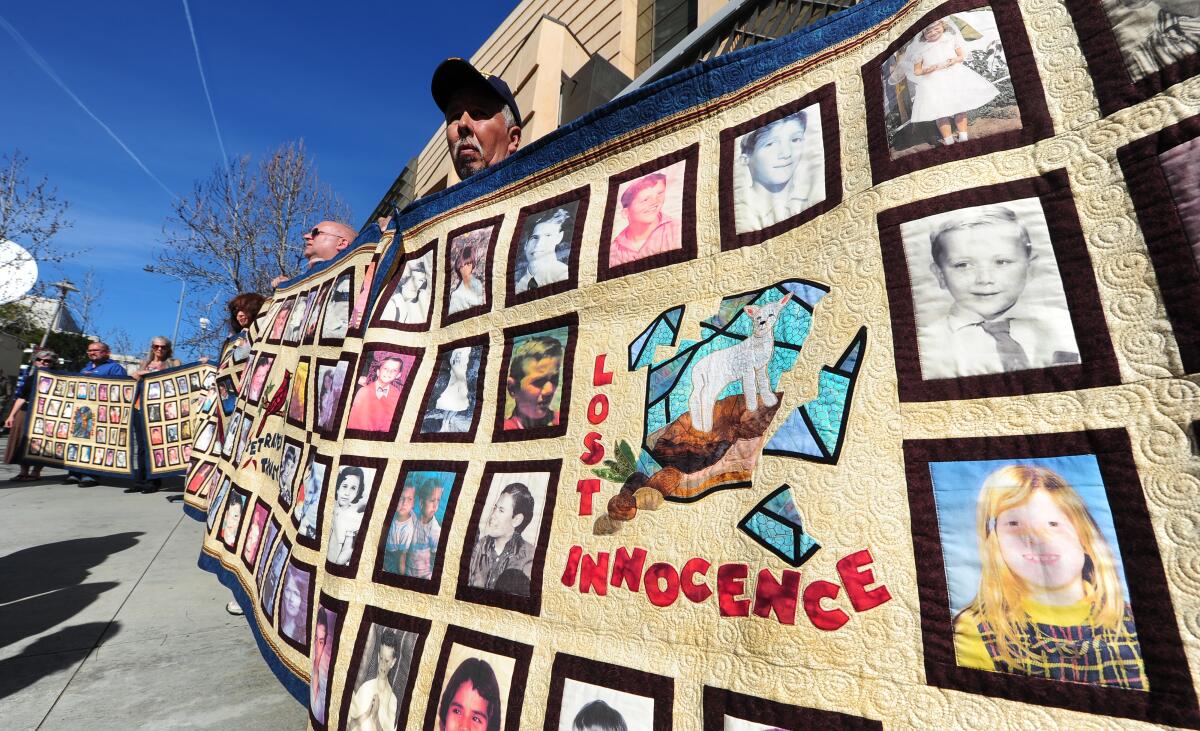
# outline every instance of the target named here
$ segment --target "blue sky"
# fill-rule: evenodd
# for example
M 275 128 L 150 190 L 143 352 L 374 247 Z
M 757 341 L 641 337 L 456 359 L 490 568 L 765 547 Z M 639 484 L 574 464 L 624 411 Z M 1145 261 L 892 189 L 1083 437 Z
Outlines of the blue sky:
M 218 123 L 228 155 L 261 155 L 286 141 L 303 138 L 322 178 L 351 205 L 355 227 L 368 215 L 409 158 L 416 154 L 440 121 L 429 93 L 429 79 L 438 62 L 448 56 L 471 56 L 517 3 L 455 3 L 451 14 L 435 3 L 367 2 L 339 3 L 190 0 L 189 5 Z M 65 275 L 78 283 L 86 267 L 93 266 L 104 293 L 97 329 L 103 333 L 121 326 L 141 350 L 155 334 L 172 332 L 179 290 L 179 281 L 145 272 L 170 210 L 171 198 L 0 29 L 0 84 L 6 104 L 0 118 L 0 154 L 19 150 L 29 158 L 27 171 L 33 179 L 45 175 L 71 205 L 69 216 L 76 224 L 57 240 L 62 248 L 91 250 L 60 269 L 42 270 L 43 282 Z M 62 3 L 8 3 L 0 12 L 70 88 L 175 194 L 185 194 L 220 163 L 220 152 L 198 72 L 182 1 L 87 3 L 71 0 Z

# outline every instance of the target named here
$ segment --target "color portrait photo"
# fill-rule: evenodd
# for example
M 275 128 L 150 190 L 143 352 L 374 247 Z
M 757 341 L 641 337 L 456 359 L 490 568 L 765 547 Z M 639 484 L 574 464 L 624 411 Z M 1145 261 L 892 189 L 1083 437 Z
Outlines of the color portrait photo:
M 911 286 L 922 378 L 928 380 L 1011 372 L 1078 364 L 1080 355 L 1058 265 L 1039 198 L 1032 198 L 966 208 L 903 223 L 900 227 Z
M 813 104 L 733 138 L 734 163 L 733 170 L 735 233 L 740 234 L 762 230 L 797 216 L 826 198 L 826 162 L 820 104 Z
M 327 435 L 335 433 L 339 426 L 338 418 L 342 401 L 342 396 L 350 370 L 351 362 L 346 359 L 335 362 L 318 359 L 314 384 L 314 405 L 316 412 L 316 431 Z
M 309 621 L 313 571 L 300 567 L 294 559 L 286 568 L 280 602 L 279 619 L 279 629 L 281 634 L 300 648 L 307 649 L 308 641 Z
M 613 227 L 614 234 L 609 245 L 606 266 L 613 268 L 682 248 L 682 226 L 687 160 L 680 160 L 656 171 L 621 184 L 617 189 L 617 212 Z
M 1105 482 L 1094 455 L 1081 455 L 1038 459 L 929 462 L 953 623 L 955 656 L 958 666 L 1069 682 L 1142 690 L 1149 689 Z
M 491 297 L 490 291 L 492 252 L 500 221 L 496 219 L 481 226 L 452 232 L 446 252 L 446 280 L 443 310 L 443 324 L 456 321 L 485 311 L 490 307 Z
M 357 387 L 349 407 L 349 414 L 346 426 L 348 436 L 370 437 L 380 438 L 395 433 L 394 424 L 399 417 L 398 408 L 419 361 L 419 351 L 365 350 L 356 383 Z
M 884 96 L 886 137 L 892 159 L 937 147 L 946 147 L 1020 129 L 1022 124 L 1005 51 L 993 12 L 989 6 L 942 17 L 925 26 L 907 43 L 883 63 L 881 68 Z
M 431 695 L 430 704 L 436 703 L 436 728 L 440 731 L 477 728 L 490 730 L 511 728 L 506 724 L 509 694 L 516 665 L 515 658 L 456 643 L 450 647 L 445 668 L 446 677 L 435 695 Z
M 448 529 L 447 516 L 451 514 L 464 468 L 459 464 L 454 470 L 426 469 L 406 470 L 388 520 L 382 551 L 382 581 L 411 587 L 415 582 L 434 582 L 425 586 L 426 590 L 435 591 L 444 557 L 442 533 Z
M 570 333 L 568 325 L 543 331 L 518 335 L 512 338 L 504 385 L 502 432 L 513 432 L 515 437 L 528 430 L 552 431 L 561 425 L 562 390 L 564 375 L 569 369 L 565 361 Z
M 1111 24 L 1121 55 L 1134 82 L 1200 54 L 1200 5 L 1194 0 L 1101 0 L 1101 5 Z

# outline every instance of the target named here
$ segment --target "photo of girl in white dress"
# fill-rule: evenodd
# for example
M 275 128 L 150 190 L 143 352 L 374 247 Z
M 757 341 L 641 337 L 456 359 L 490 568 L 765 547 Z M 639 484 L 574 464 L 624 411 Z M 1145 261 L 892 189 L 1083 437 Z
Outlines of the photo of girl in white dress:
M 883 65 L 886 124 L 892 158 L 934 147 L 965 143 L 969 140 L 1020 128 L 1020 117 L 1010 79 L 1010 74 L 994 16 L 989 7 L 944 17 L 925 27 Z
M 381 321 L 403 324 L 423 324 L 429 321 L 431 292 L 430 272 L 432 268 L 434 253 L 432 249 L 423 256 L 406 262 L 395 291 L 385 305 L 380 317 Z

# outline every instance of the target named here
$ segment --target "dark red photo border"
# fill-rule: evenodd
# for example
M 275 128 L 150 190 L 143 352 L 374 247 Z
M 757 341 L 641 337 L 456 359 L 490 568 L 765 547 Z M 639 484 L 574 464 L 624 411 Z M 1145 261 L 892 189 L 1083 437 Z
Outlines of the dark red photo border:
M 471 518 L 465 531 L 464 546 L 461 552 L 458 584 L 455 595 L 456 599 L 536 616 L 540 616 L 543 577 L 562 464 L 560 459 L 492 462 L 486 463 Z M 530 595 L 526 597 L 470 586 L 469 581 L 471 560 L 484 509 L 495 478 L 499 475 L 544 472 L 549 473 L 538 538 L 534 550 L 530 574 Z
M 493 426 L 493 442 L 513 442 L 564 436 L 567 429 L 572 389 L 574 356 L 578 341 L 578 316 L 575 311 L 549 319 L 504 329 L 504 346 L 498 382 L 496 415 Z M 559 390 L 560 394 L 559 424 L 511 430 L 504 429 L 508 375 L 510 369 L 515 338 L 557 329 L 567 327 L 567 339 L 560 368 Z
M 313 610 L 313 603 L 316 587 L 316 567 L 301 561 L 292 554 L 289 559 L 289 565 L 297 570 L 308 572 L 310 576 L 308 587 L 307 608 L 305 619 L 305 642 L 301 644 L 282 632 L 281 625 L 279 618 L 280 612 L 276 610 L 275 624 L 277 635 L 283 642 L 305 655 L 308 654 L 311 641 L 314 611 Z M 286 566 L 280 580 L 280 593 L 286 586 L 286 581 L 289 567 Z
M 926 679 L 929 685 L 1017 701 L 1167 725 L 1200 728 L 1200 712 L 1156 540 L 1128 437 L 1124 428 L 1063 433 L 928 440 L 906 440 L 903 444 L 917 578 Z M 1150 691 L 1130 690 L 960 667 L 956 664 L 945 567 L 929 463 L 1049 458 L 1071 455 L 1095 455 L 1104 483 L 1126 575 L 1138 578 L 1126 581 Z
M 421 443 L 438 442 L 445 443 L 473 443 L 482 417 L 486 369 L 490 346 L 490 337 L 485 334 L 462 339 L 441 345 L 438 349 L 415 422 L 410 441 Z M 440 374 L 439 369 L 443 362 L 443 357 L 448 358 L 452 351 L 460 347 L 482 348 L 480 366 L 475 385 L 475 410 L 469 430 L 465 432 L 448 433 L 434 432 L 428 433 L 421 431 L 423 419 L 428 410 L 435 395 L 434 390 Z
M 302 355 L 297 361 L 291 385 L 282 411 L 286 424 L 297 427 L 304 430 L 308 430 L 308 417 L 310 402 L 308 395 L 309 388 L 308 383 L 312 378 L 315 368 L 311 358 Z M 307 378 L 304 388 L 305 393 L 304 416 L 302 420 L 294 419 L 291 415 L 291 405 L 292 397 L 297 387 L 299 369 L 302 364 L 307 364 L 308 370 Z
M 585 185 L 544 201 L 522 208 L 517 218 L 508 252 L 508 267 L 505 278 L 506 282 L 505 306 L 510 307 L 575 289 L 578 284 L 578 269 L 584 229 L 590 200 L 590 185 Z M 578 202 L 569 239 L 571 243 L 567 265 L 569 270 L 567 279 L 520 293 L 516 293 L 516 265 L 518 258 L 523 252 L 522 239 L 526 222 L 531 217 L 551 209 L 558 208 L 574 202 Z
M 269 553 L 263 557 L 264 563 L 262 578 L 262 584 L 256 584 L 259 592 L 258 604 L 269 625 L 273 625 L 278 596 L 282 586 L 283 574 L 286 570 L 287 561 L 291 559 L 293 545 L 285 533 L 281 533 Z M 278 582 L 270 594 L 263 593 L 271 571 L 270 564 L 275 554 L 278 550 L 283 550 L 285 558 Z M 267 610 L 266 603 L 269 599 L 271 603 L 271 611 Z
M 832 711 L 797 706 L 764 699 L 706 685 L 703 690 L 703 731 L 723 731 L 725 714 L 756 723 L 792 729 L 819 729 L 833 731 L 882 731 L 883 725 L 880 721 Z
M 235 556 L 239 556 L 238 547 L 241 542 L 243 528 L 247 522 L 248 507 L 251 502 L 251 495 L 249 491 L 231 483 L 230 489 L 226 496 L 221 511 L 221 515 L 214 528 L 216 532 L 215 537 L 222 545 L 226 551 Z M 233 545 L 227 542 L 223 534 L 223 527 L 230 504 L 229 493 L 236 493 L 242 496 L 242 515 L 236 530 Z
M 669 677 L 567 654 L 556 653 L 552 667 L 546 717 L 544 725 L 545 731 L 559 731 L 565 683 L 567 679 L 652 699 L 654 707 L 651 731 L 671 731 L 673 724 L 674 679 Z M 644 728 L 644 719 L 639 719 L 639 728 Z
M 297 301 L 297 295 L 292 295 L 281 300 L 279 310 L 275 312 L 275 316 L 271 319 L 271 328 L 266 332 L 266 336 L 264 340 L 267 344 L 281 344 L 286 330 L 286 324 Z M 287 316 L 284 317 L 283 326 L 278 337 L 273 337 L 274 326 L 278 319 L 282 314 L 285 307 L 287 308 Z
M 271 505 L 260 497 L 256 497 L 252 509 L 244 512 L 243 518 L 246 524 L 246 536 L 248 536 L 250 526 L 253 522 L 253 515 L 255 511 L 260 505 L 264 508 L 266 517 L 263 522 L 262 533 L 259 539 L 259 544 L 256 550 L 256 554 L 253 561 L 247 561 L 245 554 L 245 538 L 240 539 L 241 546 L 237 554 L 240 559 L 242 564 L 252 573 L 257 562 L 258 555 L 263 548 L 262 543 L 268 523 L 267 522 L 271 516 Z
M 432 625 L 430 620 L 388 611 L 368 604 L 364 609 L 345 679 L 340 711 L 340 717 L 343 727 L 347 725 L 351 703 L 355 689 L 354 684 L 363 660 L 371 625 L 377 625 L 398 631 L 413 633 L 416 637 L 403 698 L 398 700 L 396 729 L 406 728 L 411 708 L 413 690 L 422 665 L 424 646 Z
M 430 329 L 433 317 L 438 266 L 437 257 L 437 238 L 410 252 L 406 251 L 397 265 L 396 273 L 383 289 L 375 304 L 370 320 L 370 327 L 410 332 L 424 332 Z M 400 323 L 382 319 L 382 313 L 398 286 L 405 267 L 409 261 L 421 258 L 432 252 L 430 268 L 427 279 L 429 294 L 429 303 L 425 322 L 413 324 L 409 323 Z
M 428 729 L 438 728 L 437 718 L 438 708 L 447 678 L 449 655 L 454 643 L 493 654 L 506 656 L 515 659 L 508 697 L 504 702 L 506 708 L 504 731 L 519 731 L 525 687 L 527 682 L 533 646 L 478 632 L 454 625 L 448 625 L 439 655 L 431 687 L 423 728 Z
M 285 346 L 294 347 L 299 346 L 303 339 L 305 323 L 311 313 L 303 312 L 304 316 L 300 323 L 299 337 L 295 339 L 289 339 L 286 337 L 287 329 L 287 323 L 285 322 L 284 332 L 280 340 L 280 344 Z M 310 293 L 315 292 L 317 288 L 313 287 L 298 293 L 295 297 L 292 313 L 289 314 L 288 322 L 291 318 L 295 313 L 295 309 L 304 305 Z M 315 308 L 315 300 L 313 305 Z
M 1018 4 L 1005 0 L 992 3 L 987 0 L 952 0 L 935 8 L 911 23 L 908 29 L 879 55 L 862 67 L 868 131 L 868 146 L 874 183 L 879 183 L 924 168 L 1027 145 L 1051 136 L 1054 132 L 1038 70 Z M 966 143 L 937 147 L 892 160 L 886 130 L 883 83 L 881 72 L 884 62 L 932 22 L 951 14 L 984 8 L 992 9 L 1001 38 L 1021 118 L 1021 129 L 972 139 Z
M 195 459 L 186 477 L 185 493 L 192 495 L 198 495 L 200 489 L 204 483 L 211 479 L 214 470 L 216 466 L 214 461 Z M 199 475 L 203 471 L 203 476 Z
M 332 646 L 330 652 L 330 663 L 325 690 L 325 710 L 326 722 L 322 723 L 317 721 L 312 712 L 311 702 L 308 707 L 310 723 L 313 727 L 323 731 L 328 728 L 331 712 L 330 704 L 334 677 L 336 672 L 336 665 L 340 649 L 341 631 L 346 621 L 349 606 L 347 602 L 335 599 L 322 592 L 319 596 L 317 607 L 323 607 L 329 609 L 335 616 L 337 626 L 328 631 L 327 637 L 332 637 Z M 315 620 L 316 608 L 314 608 L 313 630 L 315 634 Z M 310 670 L 310 688 L 312 680 Z
M 326 574 L 347 578 L 355 578 L 362 553 L 368 526 L 370 526 L 388 462 L 387 458 L 375 458 L 343 454 L 338 462 L 337 469 L 338 474 L 345 467 L 353 466 L 363 468 L 374 469 L 375 473 L 369 486 L 364 485 L 364 489 L 370 489 L 360 528 L 354 538 L 351 556 L 347 565 L 331 563 L 326 556 L 324 568 Z M 336 502 L 336 494 L 338 479 L 337 475 L 332 475 L 329 483 L 331 492 L 324 492 L 322 496 L 322 504 Z M 331 526 L 321 531 L 322 534 L 332 535 L 332 519 Z
M 438 460 L 413 460 L 403 462 L 386 511 L 382 519 L 379 543 L 375 558 L 372 579 L 378 583 L 417 592 L 436 595 L 439 591 L 448 546 L 446 541 L 449 537 L 458 500 L 461 493 L 469 463 L 465 462 Z M 432 575 L 430 579 L 398 575 L 384 570 L 383 565 L 386 552 L 386 545 L 391 519 L 395 513 L 405 482 L 411 472 L 433 471 L 454 473 L 455 477 L 442 522 L 437 555 L 434 560 Z M 414 503 L 414 511 L 418 508 Z
M 699 142 L 647 162 L 609 178 L 608 193 L 602 225 L 597 265 L 597 280 L 601 282 L 632 274 L 692 260 L 697 257 L 696 212 L 696 198 L 699 151 Z M 650 256 L 613 267 L 608 264 L 613 236 L 616 212 L 619 202 L 617 193 L 622 184 L 661 170 L 680 161 L 685 161 L 680 228 L 681 248 Z
M 494 277 L 495 252 L 504 216 L 498 215 L 456 228 L 447 234 L 444 255 L 444 276 L 440 327 L 444 327 L 491 311 L 493 305 L 492 288 Z M 482 281 L 485 298 L 484 304 L 451 314 L 449 310 L 451 291 L 452 264 L 450 260 L 452 253 L 452 243 L 458 236 L 492 226 L 486 257 L 487 275 Z
M 341 429 L 344 413 L 358 375 L 358 358 L 356 353 L 342 351 L 339 358 L 314 358 L 309 378 L 312 388 L 313 422 L 311 432 L 326 440 L 337 440 Z M 347 361 L 348 365 L 342 391 L 339 395 L 335 413 L 332 417 L 332 430 L 321 429 L 319 425 L 320 381 L 320 370 L 322 366 L 334 366 L 343 361 Z
M 282 468 L 283 459 L 288 447 L 292 446 L 297 448 L 297 467 L 290 486 L 290 499 L 286 504 L 281 500 L 282 490 L 277 490 L 275 498 L 276 504 L 285 511 L 290 511 L 294 505 L 297 482 L 303 479 L 305 443 L 295 438 L 285 435 L 283 447 L 280 452 L 280 472 Z M 274 481 L 277 487 L 279 486 L 278 476 Z
M 723 130 L 720 134 L 719 207 L 722 250 L 730 250 L 757 244 L 797 227 L 830 210 L 841 203 L 843 195 L 839 122 L 837 110 L 835 83 L 829 83 L 791 102 L 736 126 Z M 739 234 L 736 230 L 736 206 L 734 186 L 734 162 L 738 154 L 736 147 L 737 138 L 808 107 L 819 103 L 825 164 L 825 199 L 786 219 L 764 228 Z
M 350 265 L 338 272 L 330 282 L 330 288 L 329 293 L 322 304 L 321 320 L 315 333 L 315 337 L 318 345 L 340 347 L 350 335 L 350 318 L 352 314 L 353 300 L 355 295 L 356 269 L 355 265 Z M 333 302 L 333 296 L 338 279 L 349 274 L 349 299 L 347 303 L 347 327 L 346 334 L 342 337 L 324 337 L 324 329 L 328 306 Z
M 965 399 L 1073 390 L 1120 383 L 1120 375 L 1101 303 L 1087 244 L 1084 239 L 1066 171 L 1056 170 L 1037 177 L 961 191 L 883 211 L 877 217 L 889 301 L 900 402 L 916 402 Z M 943 379 L 923 380 L 921 372 L 909 267 L 900 230 L 901 223 L 955 210 L 1033 197 L 1041 201 L 1082 363 L 1021 371 Z
M 302 455 L 299 480 L 303 480 L 308 461 L 308 456 L 312 455 L 314 461 L 325 465 L 325 471 L 321 496 L 318 500 L 316 524 L 317 528 L 317 539 L 310 539 L 299 531 L 299 522 L 295 515 L 297 492 L 298 488 L 293 493 L 293 507 L 288 512 L 293 527 L 296 531 L 295 540 L 297 544 L 315 551 L 320 551 L 320 539 L 328 493 L 333 477 L 333 459 L 320 454 L 316 447 L 309 445 L 309 455 Z
M 1194 116 L 1121 148 L 1117 152 L 1162 294 L 1167 315 L 1173 329 L 1185 372 L 1192 373 L 1200 371 L 1200 267 L 1195 259 L 1177 206 L 1159 159 L 1159 154 L 1200 137 L 1200 116 Z
M 342 394 L 345 405 L 347 425 L 342 439 L 358 439 L 368 441 L 395 441 L 413 383 L 419 370 L 425 350 L 421 348 L 406 347 L 382 342 L 367 342 L 361 347 L 362 362 L 356 365 L 356 371 L 352 378 L 348 376 L 349 385 L 354 386 L 351 392 Z M 399 390 L 399 395 L 389 428 L 386 432 L 353 429 L 349 427 L 349 415 L 354 397 L 363 386 L 357 386 L 358 379 L 366 375 L 359 372 L 367 360 L 367 356 L 379 351 L 385 351 L 413 357 L 412 366 L 407 369 L 407 376 Z M 340 406 L 339 418 L 343 415 Z
M 1197 74 L 1200 70 L 1200 54 L 1195 54 L 1134 82 L 1119 46 L 1112 25 L 1099 0 L 1065 0 L 1079 39 L 1103 114 L 1109 115 L 1123 108 L 1143 101 Z
M 326 303 L 333 284 L 333 280 L 329 280 L 320 285 L 313 308 L 305 322 L 302 344 L 312 344 L 317 336 Z

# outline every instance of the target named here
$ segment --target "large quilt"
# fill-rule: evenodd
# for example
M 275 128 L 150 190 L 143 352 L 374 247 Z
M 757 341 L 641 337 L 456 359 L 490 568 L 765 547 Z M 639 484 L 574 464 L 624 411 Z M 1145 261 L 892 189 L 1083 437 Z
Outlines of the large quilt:
M 215 381 L 217 403 L 196 427 L 186 504 L 208 523 L 200 563 L 235 592 L 268 663 L 321 729 L 532 729 L 1073 728 L 1200 727 L 1200 461 L 1195 443 L 1200 371 L 1200 10 L 1194 0 L 869 0 L 796 34 L 693 67 L 586 115 L 467 182 L 411 204 L 385 233 L 369 228 L 349 250 L 281 287 L 245 339 L 230 343 Z

